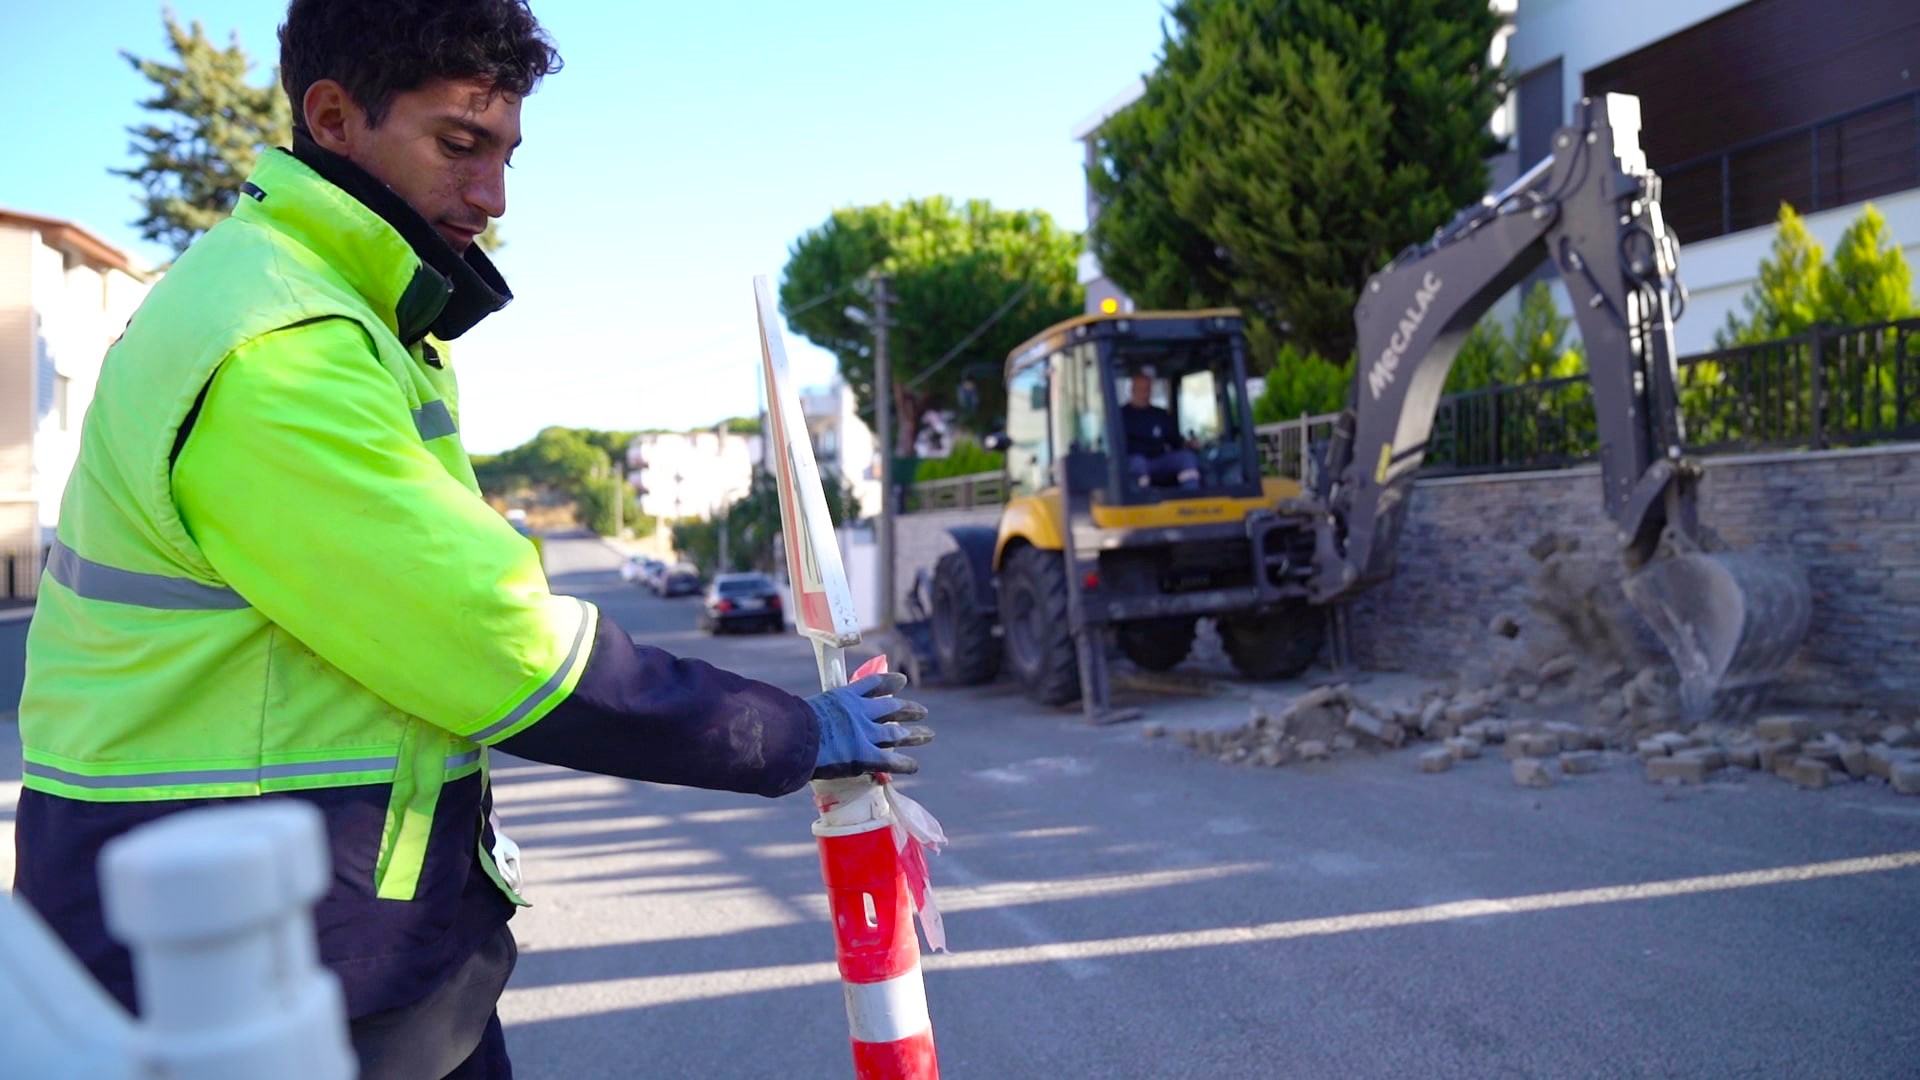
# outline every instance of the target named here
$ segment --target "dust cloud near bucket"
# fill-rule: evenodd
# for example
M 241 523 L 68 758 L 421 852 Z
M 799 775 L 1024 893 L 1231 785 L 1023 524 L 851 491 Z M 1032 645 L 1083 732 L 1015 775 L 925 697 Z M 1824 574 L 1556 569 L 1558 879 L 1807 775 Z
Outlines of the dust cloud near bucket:
M 1811 592 L 1803 573 L 1790 562 L 1749 552 L 1680 555 L 1656 561 L 1626 579 L 1624 586 L 1629 600 L 1661 639 L 1679 670 L 1682 713 L 1691 722 L 1738 719 L 1754 709 L 1806 638 L 1811 618 Z

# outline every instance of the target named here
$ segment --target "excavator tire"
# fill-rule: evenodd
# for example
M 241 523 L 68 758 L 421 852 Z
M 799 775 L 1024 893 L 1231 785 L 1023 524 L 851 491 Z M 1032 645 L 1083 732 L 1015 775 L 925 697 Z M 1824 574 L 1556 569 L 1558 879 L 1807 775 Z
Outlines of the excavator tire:
M 1031 698 L 1050 707 L 1068 704 L 1080 697 L 1077 653 L 1070 625 L 1068 596 L 1063 555 L 1023 546 L 1006 561 L 999 580 L 1000 610 L 1008 662 Z
M 994 635 L 994 615 L 981 610 L 976 596 L 971 564 L 961 551 L 951 551 L 936 562 L 932 584 L 931 633 L 940 672 L 947 679 L 959 685 L 977 685 L 990 682 L 1000 673 L 1003 651 L 1001 641 Z
M 1123 654 L 1136 666 L 1147 671 L 1159 672 L 1172 669 L 1185 660 L 1190 653 L 1196 634 L 1196 619 L 1175 617 L 1124 623 L 1117 627 L 1118 643 Z
M 1218 627 L 1224 649 L 1234 666 L 1242 675 L 1255 680 L 1274 680 L 1295 676 L 1305 671 L 1319 653 L 1324 638 L 1324 613 L 1317 608 L 1299 604 L 1264 613 L 1219 617 Z

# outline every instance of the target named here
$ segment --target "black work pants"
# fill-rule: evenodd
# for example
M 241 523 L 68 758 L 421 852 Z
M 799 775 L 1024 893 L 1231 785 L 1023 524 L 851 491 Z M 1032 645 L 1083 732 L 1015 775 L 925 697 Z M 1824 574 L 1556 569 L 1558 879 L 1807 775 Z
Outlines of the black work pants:
M 502 924 L 447 981 L 416 1003 L 351 1021 L 350 1036 L 360 1063 L 360 1080 L 512 1080 L 503 1032 L 495 1007 L 517 960 L 517 949 L 510 929 Z

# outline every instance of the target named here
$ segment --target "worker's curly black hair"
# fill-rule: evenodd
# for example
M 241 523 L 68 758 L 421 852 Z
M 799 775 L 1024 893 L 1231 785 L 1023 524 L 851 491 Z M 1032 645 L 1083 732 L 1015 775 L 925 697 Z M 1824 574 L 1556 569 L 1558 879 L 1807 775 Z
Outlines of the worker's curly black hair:
M 483 79 L 497 92 L 523 96 L 531 92 L 543 77 L 561 70 L 562 61 L 552 41 L 538 23 L 525 0 L 292 0 L 280 32 L 282 85 L 290 100 L 295 126 L 304 129 L 303 98 L 313 83 L 330 78 L 340 83 L 376 127 L 382 122 L 395 96 L 440 79 Z

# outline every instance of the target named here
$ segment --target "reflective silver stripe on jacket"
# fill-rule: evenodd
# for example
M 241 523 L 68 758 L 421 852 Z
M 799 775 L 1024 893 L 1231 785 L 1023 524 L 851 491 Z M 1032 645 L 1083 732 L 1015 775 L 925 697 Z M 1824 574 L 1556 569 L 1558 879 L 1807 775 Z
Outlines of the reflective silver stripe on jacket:
M 454 434 L 457 429 L 444 400 L 434 400 L 412 411 L 417 430 L 423 441 L 442 437 Z
M 526 697 L 503 718 L 469 737 L 473 741 L 482 742 L 511 727 L 525 717 L 535 706 L 553 693 L 566 678 L 581 650 L 588 624 L 586 603 L 575 598 L 580 610 L 580 618 L 570 650 L 565 659 L 540 687 Z
M 83 558 L 56 538 L 50 548 L 47 570 L 55 581 L 83 598 L 162 610 L 239 610 L 251 606 L 239 594 L 228 589 L 206 585 L 186 579 L 118 569 Z
M 386 756 L 265 765 L 257 768 L 247 767 L 93 776 L 79 774 L 31 761 L 22 762 L 23 774 L 76 787 L 99 790 L 237 783 L 249 784 L 274 780 L 339 773 L 390 772 L 397 768 L 398 757 Z M 480 751 L 476 749 L 445 757 L 444 768 L 451 771 L 479 762 Z

